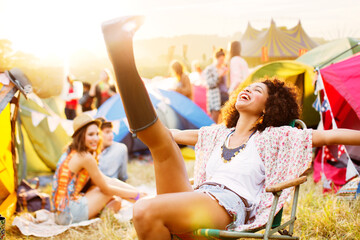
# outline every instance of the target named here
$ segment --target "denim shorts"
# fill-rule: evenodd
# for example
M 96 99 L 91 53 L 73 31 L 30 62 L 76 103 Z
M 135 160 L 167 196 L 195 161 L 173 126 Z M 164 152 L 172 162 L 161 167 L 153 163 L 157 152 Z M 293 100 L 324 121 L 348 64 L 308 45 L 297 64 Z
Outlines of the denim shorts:
M 207 194 L 213 199 L 217 201 L 228 213 L 233 219 L 233 222 L 229 224 L 226 228 L 228 230 L 235 228 L 236 226 L 244 224 L 245 219 L 246 215 L 246 209 L 245 205 L 239 196 L 233 192 L 223 188 L 222 186 L 216 186 L 203 184 L 199 188 L 194 191 L 198 192 L 202 192 Z
M 88 203 L 87 198 L 84 196 L 75 201 L 71 199 L 68 206 L 68 210 L 63 212 L 57 213 L 55 216 L 55 222 L 60 225 L 68 225 L 74 223 L 76 223 L 87 220 L 89 219 L 88 212 Z

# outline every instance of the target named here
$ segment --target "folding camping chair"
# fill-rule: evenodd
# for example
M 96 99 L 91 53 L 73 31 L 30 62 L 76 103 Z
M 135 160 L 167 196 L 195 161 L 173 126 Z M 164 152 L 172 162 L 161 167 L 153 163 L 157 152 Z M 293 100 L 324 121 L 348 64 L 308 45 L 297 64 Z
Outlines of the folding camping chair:
M 232 239 L 247 238 L 266 239 L 264 240 L 273 239 L 299 239 L 299 237 L 293 236 L 294 224 L 296 217 L 296 211 L 300 186 L 300 184 L 305 183 L 307 179 L 306 175 L 298 178 L 286 181 L 266 188 L 266 192 L 270 192 L 274 194 L 274 199 L 271 208 L 269 219 L 266 225 L 260 228 L 254 230 L 248 231 L 232 231 L 213 229 L 199 229 L 191 233 L 174 235 L 172 239 L 181 240 L 191 240 L 214 239 Z M 281 194 L 283 190 L 291 187 L 295 187 L 292 205 L 291 206 L 291 215 L 289 220 L 282 224 L 281 223 L 283 208 L 275 215 L 276 207 L 278 203 Z M 297 119 L 291 122 L 291 126 L 299 125 L 302 129 L 306 129 L 306 124 L 302 121 Z M 262 230 L 265 229 L 265 233 L 257 233 Z M 285 229 L 289 226 L 288 230 Z

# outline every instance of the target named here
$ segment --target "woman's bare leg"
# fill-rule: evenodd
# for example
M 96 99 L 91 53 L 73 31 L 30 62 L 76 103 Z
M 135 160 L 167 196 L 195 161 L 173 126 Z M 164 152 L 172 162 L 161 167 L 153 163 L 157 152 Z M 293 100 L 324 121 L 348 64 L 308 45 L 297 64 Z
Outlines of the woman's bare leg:
M 125 17 L 116 19 L 103 23 L 102 28 L 109 55 L 114 68 L 118 87 L 127 117 L 130 128 L 149 148 L 154 159 L 157 189 L 158 194 L 173 192 L 186 191 L 191 191 L 191 187 L 188 181 L 188 177 L 181 153 L 170 132 L 157 118 L 156 113 L 153 107 L 143 82 L 138 74 L 135 63 L 132 46 L 133 34 L 142 23 L 142 17 L 131 16 L 133 17 Z
M 189 232 L 201 228 L 207 228 L 224 229 L 231 222 L 231 218 L 224 208 L 206 194 L 197 192 L 184 192 L 182 193 L 176 193 L 157 195 L 156 197 L 148 199 L 146 198 L 135 203 L 133 220 L 139 239 L 156 239 L 160 240 L 165 239 L 170 239 L 170 233 L 177 233 L 177 234 Z
M 106 205 L 104 210 L 108 209 L 114 212 L 114 213 L 118 212 L 121 208 L 122 200 L 120 197 L 115 196 L 106 204 L 108 205 Z
M 104 208 L 113 198 L 112 196 L 108 195 L 106 195 L 103 193 L 101 191 L 98 187 L 94 187 L 92 188 L 86 192 L 85 197 L 87 198 L 88 204 L 88 214 L 89 219 L 90 219 L 98 215 Z
M 157 193 L 159 194 L 175 192 L 192 191 L 192 190 L 187 173 L 185 164 L 180 150 L 173 138 L 170 131 L 158 120 L 157 122 L 145 130 L 138 132 L 138 136 L 150 149 L 154 162 Z

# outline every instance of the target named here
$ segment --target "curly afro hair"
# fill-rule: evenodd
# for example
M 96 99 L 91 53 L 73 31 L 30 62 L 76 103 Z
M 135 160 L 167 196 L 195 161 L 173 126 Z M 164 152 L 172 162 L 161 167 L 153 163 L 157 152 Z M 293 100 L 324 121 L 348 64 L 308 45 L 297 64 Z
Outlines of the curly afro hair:
M 260 132 L 271 126 L 276 127 L 287 125 L 289 125 L 291 121 L 300 117 L 300 110 L 297 99 L 297 89 L 294 87 L 286 86 L 284 82 L 275 78 L 273 79 L 267 79 L 259 81 L 267 86 L 268 96 L 265 106 L 265 113 L 263 116 L 263 122 L 257 122 L 253 129 L 259 130 Z M 227 102 L 222 110 L 223 121 L 228 128 L 235 127 L 239 117 L 239 114 L 235 107 L 236 102 L 238 94 L 243 90 L 239 87 L 231 96 L 228 102 Z

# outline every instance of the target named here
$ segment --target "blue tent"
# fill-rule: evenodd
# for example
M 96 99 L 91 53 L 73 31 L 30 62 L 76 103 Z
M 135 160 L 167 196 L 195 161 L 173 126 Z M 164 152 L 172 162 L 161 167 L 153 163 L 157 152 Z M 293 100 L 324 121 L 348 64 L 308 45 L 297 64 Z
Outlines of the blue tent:
M 197 129 L 203 126 L 208 126 L 214 123 L 212 119 L 199 107 L 193 102 L 186 97 L 174 91 L 159 89 L 147 86 L 147 90 L 151 101 L 157 113 L 159 118 L 163 123 L 163 124 L 169 128 L 184 129 Z M 120 95 L 116 94 L 101 105 L 97 112 L 96 117 L 104 117 L 108 120 L 113 122 L 115 135 L 114 140 L 118 142 L 125 142 L 128 146 L 130 152 L 139 150 L 144 148 L 144 145 L 138 146 L 133 146 L 134 144 L 130 144 L 129 140 L 132 142 L 127 122 L 126 116 L 121 99 Z

